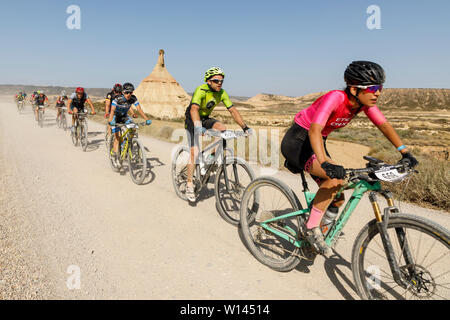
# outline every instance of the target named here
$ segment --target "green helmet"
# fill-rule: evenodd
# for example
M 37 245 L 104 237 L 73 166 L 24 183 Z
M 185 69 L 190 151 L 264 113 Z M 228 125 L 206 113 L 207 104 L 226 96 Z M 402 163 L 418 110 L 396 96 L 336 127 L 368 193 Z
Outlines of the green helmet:
M 205 82 L 210 78 L 215 75 L 223 75 L 221 76 L 225 77 L 224 71 L 219 67 L 213 67 L 209 69 L 205 72 L 205 79 L 204 77 Z

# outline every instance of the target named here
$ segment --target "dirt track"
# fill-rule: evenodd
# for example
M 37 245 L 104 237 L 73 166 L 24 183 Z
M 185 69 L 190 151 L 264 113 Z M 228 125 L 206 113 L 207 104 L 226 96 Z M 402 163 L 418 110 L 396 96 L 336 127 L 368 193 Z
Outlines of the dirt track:
M 53 110 L 46 110 L 44 128 L 39 128 L 34 120 L 29 107 L 20 116 L 12 102 L 0 102 L 0 298 L 123 299 L 356 299 L 350 265 L 350 255 L 354 238 L 363 225 L 374 217 L 367 197 L 363 200 L 345 229 L 346 237 L 338 242 L 336 249 L 339 255 L 327 260 L 319 256 L 314 263 L 302 262 L 296 270 L 288 273 L 278 273 L 262 265 L 253 258 L 241 242 L 236 228 L 223 221 L 216 211 L 214 196 L 209 197 L 192 207 L 175 196 L 170 179 L 171 151 L 174 145 L 147 137 L 141 137 L 152 165 L 149 176 L 143 186 L 134 185 L 129 176 L 112 173 L 103 143 L 104 126 L 89 121 L 90 145 L 87 153 L 72 145 L 69 133 L 55 127 Z M 403 211 L 427 217 L 450 228 L 449 214 L 402 204 Z M 81 288 L 69 290 L 67 284 L 71 265 L 80 270 Z M 298 191 L 300 187 L 299 178 L 286 172 L 281 172 L 276 175 Z

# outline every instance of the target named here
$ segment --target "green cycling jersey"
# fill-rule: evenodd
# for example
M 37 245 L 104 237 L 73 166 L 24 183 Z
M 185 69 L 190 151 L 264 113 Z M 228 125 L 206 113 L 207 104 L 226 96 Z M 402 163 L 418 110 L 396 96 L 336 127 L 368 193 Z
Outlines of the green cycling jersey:
M 214 91 L 209 88 L 208 84 L 204 84 L 196 88 L 191 100 L 190 105 L 195 104 L 200 107 L 199 112 L 200 118 L 205 118 L 209 116 L 217 104 L 221 102 L 225 105 L 227 109 L 230 109 L 233 105 L 226 91 L 222 89 L 218 92 Z

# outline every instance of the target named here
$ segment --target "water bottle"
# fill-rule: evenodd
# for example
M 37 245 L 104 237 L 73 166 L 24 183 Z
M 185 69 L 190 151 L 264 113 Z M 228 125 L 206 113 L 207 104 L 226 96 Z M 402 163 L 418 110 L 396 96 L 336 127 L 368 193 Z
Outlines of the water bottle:
M 205 175 L 206 174 L 206 170 L 204 161 L 203 161 L 198 165 L 200 165 L 200 169 L 201 175 Z
M 337 207 L 330 205 L 326 211 L 324 215 L 320 224 L 320 228 L 321 228 L 323 234 L 326 235 L 330 229 L 331 229 L 335 222 L 335 220 L 338 214 L 339 209 Z

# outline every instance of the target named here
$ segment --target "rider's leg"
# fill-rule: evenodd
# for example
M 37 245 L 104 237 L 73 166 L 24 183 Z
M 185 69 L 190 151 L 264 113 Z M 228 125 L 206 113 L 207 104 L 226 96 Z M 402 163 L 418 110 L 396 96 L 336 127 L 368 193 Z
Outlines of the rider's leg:
M 190 151 L 190 160 L 188 164 L 187 165 L 187 185 L 189 186 L 193 186 L 193 177 L 195 166 L 195 159 L 197 158 L 198 152 L 198 146 L 191 146 Z
M 328 177 L 318 161 L 317 158 L 313 159 L 308 171 L 310 174 L 321 179 L 322 181 L 314 199 L 314 200 L 310 216 L 307 223 L 307 229 L 311 229 L 319 226 L 321 220 L 324 213 L 327 209 L 342 186 L 345 181 L 338 179 L 332 179 Z M 344 198 L 342 197 L 332 204 L 337 207 L 341 206 L 344 202 Z M 330 163 L 336 164 L 333 160 L 327 157 L 327 161 Z

